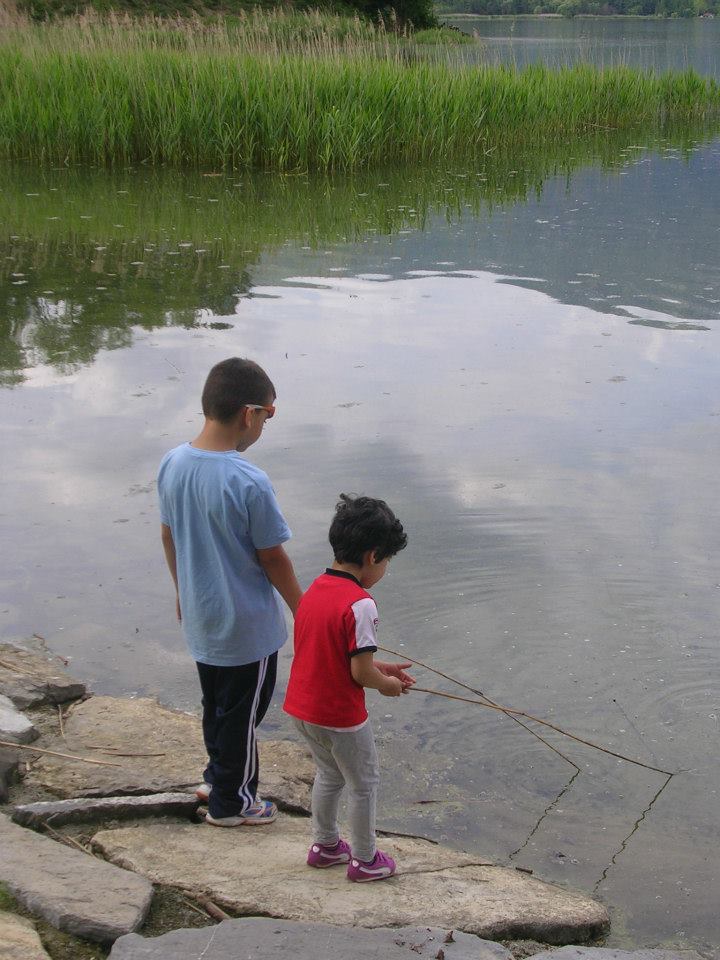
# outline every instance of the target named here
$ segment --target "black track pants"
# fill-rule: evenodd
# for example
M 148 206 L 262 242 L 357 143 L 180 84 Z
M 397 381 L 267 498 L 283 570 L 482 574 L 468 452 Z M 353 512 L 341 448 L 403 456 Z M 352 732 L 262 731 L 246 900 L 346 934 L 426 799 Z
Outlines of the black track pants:
M 241 666 L 225 667 L 196 663 L 203 695 L 203 733 L 209 760 L 203 779 L 213 787 L 209 802 L 209 814 L 214 818 L 242 815 L 256 800 L 259 771 L 256 729 L 267 712 L 275 685 L 277 665 L 277 652 L 262 660 Z

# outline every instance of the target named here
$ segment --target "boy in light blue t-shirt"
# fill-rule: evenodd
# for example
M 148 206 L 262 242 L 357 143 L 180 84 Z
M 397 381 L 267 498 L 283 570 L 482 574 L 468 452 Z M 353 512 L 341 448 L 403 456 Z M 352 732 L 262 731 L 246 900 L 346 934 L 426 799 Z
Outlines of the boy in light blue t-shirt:
M 191 653 L 196 662 L 202 690 L 204 738 L 209 760 L 198 796 L 209 801 L 208 824 L 227 827 L 270 823 L 278 816 L 275 804 L 257 798 L 258 768 L 256 729 L 267 711 L 275 685 L 277 652 L 286 640 L 286 627 L 276 590 L 294 614 L 302 594 L 291 563 L 282 545 L 291 536 L 266 473 L 239 455 L 260 438 L 265 422 L 274 416 L 275 388 L 265 372 L 253 361 L 233 357 L 212 367 L 201 396 L 205 423 L 196 439 L 173 449 L 163 458 L 158 475 L 162 541 L 168 566 L 176 587 L 176 609 Z

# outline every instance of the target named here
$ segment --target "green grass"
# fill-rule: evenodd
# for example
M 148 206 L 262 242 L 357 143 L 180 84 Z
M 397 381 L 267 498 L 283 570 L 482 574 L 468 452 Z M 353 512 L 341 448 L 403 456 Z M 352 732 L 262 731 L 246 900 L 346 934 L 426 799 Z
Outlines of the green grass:
M 441 27 L 429 28 L 415 31 L 412 36 L 412 41 L 417 44 L 441 44 L 447 46 L 469 45 L 477 42 L 471 35 L 460 30 L 451 28 L 446 26 Z
M 603 71 L 585 65 L 554 71 L 537 65 L 521 71 L 506 67 L 464 65 L 460 60 L 427 58 L 410 34 L 400 39 L 359 20 L 316 14 L 256 14 L 230 23 L 78 20 L 46 25 L 21 25 L 5 31 L 0 46 L 0 159 L 26 158 L 51 163 L 164 164 L 205 168 L 257 168 L 283 171 L 353 169 L 382 164 L 428 162 L 477 156 L 496 143 L 575 136 L 583 132 L 634 127 L 659 131 L 668 122 L 716 119 L 720 112 L 720 87 L 691 72 L 658 76 L 621 67 Z
M 0 911 L 15 912 L 17 906 L 16 902 L 4 884 L 0 883 Z

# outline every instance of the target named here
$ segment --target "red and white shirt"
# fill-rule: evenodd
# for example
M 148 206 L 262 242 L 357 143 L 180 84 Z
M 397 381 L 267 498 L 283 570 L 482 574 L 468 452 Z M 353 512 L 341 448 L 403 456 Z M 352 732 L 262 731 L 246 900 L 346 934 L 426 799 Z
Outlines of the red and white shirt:
M 376 651 L 378 615 L 375 601 L 350 573 L 328 569 L 314 581 L 302 598 L 295 616 L 294 639 L 294 655 L 284 705 L 285 712 L 303 721 L 323 726 L 342 729 L 361 725 L 367 718 L 364 688 L 353 680 L 350 664 L 351 658 L 357 654 Z

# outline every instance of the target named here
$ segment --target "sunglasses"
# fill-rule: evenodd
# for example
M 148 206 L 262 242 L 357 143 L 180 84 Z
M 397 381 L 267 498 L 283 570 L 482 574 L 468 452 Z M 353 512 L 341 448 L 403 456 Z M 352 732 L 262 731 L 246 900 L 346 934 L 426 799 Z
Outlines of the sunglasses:
M 274 416 L 275 412 L 275 406 L 273 405 L 266 406 L 262 405 L 250 404 L 243 404 L 247 409 L 256 410 L 263 410 L 267 412 L 266 420 L 270 419 Z

